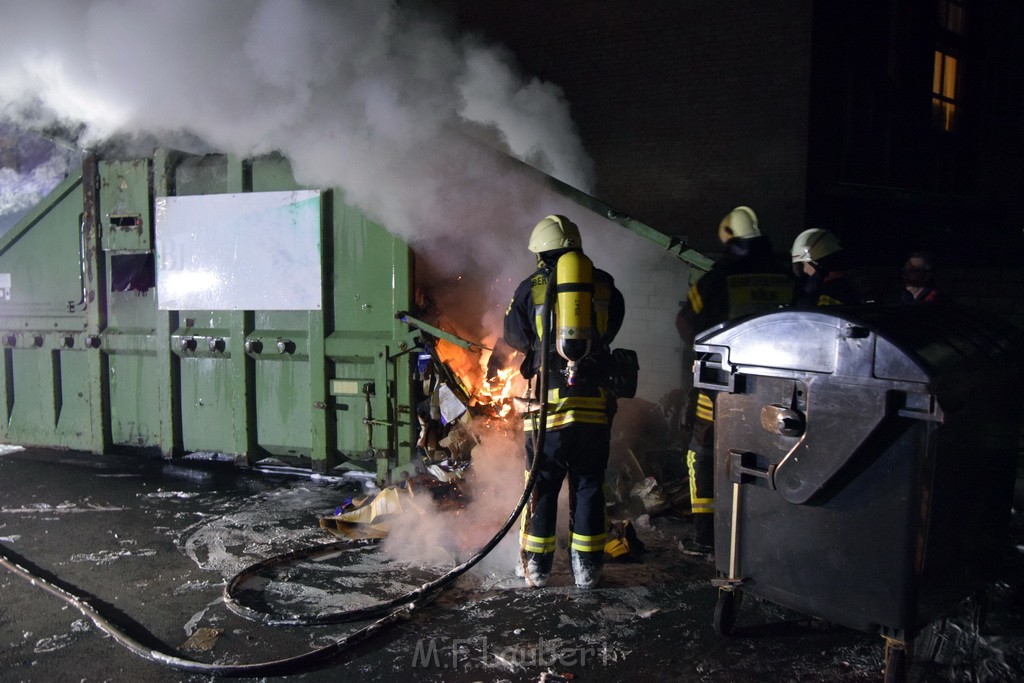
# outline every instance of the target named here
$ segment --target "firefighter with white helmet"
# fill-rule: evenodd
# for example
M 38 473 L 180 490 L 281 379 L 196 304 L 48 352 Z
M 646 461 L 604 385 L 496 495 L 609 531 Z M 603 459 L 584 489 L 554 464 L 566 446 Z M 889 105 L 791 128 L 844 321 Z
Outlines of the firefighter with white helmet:
M 549 345 L 546 432 L 535 488 L 525 514 L 521 534 L 521 564 L 518 568 L 529 586 L 540 587 L 548 582 L 556 547 L 556 518 L 559 492 L 566 477 L 570 480 L 570 555 L 575 584 L 583 589 L 595 586 L 600 577 L 607 534 L 603 485 L 610 450 L 610 427 L 616 400 L 608 381 L 610 345 L 622 324 L 625 310 L 624 299 L 608 272 L 595 268 L 584 253 L 578 227 L 565 216 L 549 215 L 535 226 L 527 247 L 539 258 L 537 270 L 519 284 L 504 318 L 504 343 L 526 355 L 521 371 L 530 380 L 541 367 L 542 335 L 551 335 Z M 549 281 L 555 280 L 553 325 L 541 316 Z M 524 427 L 528 433 L 539 429 L 536 412 L 524 415 Z M 533 466 L 533 442 L 527 437 L 527 469 Z
M 798 235 L 793 244 L 791 255 L 793 263 L 808 263 L 815 264 L 825 257 L 841 250 L 842 248 L 837 237 L 828 230 L 820 229 L 807 229 Z
M 728 213 L 719 224 L 718 235 L 724 246 L 724 256 L 691 287 L 676 319 L 677 329 L 682 339 L 691 342 L 698 332 L 724 321 L 752 313 L 761 312 L 789 304 L 791 300 L 792 280 L 786 277 L 777 263 L 768 237 L 761 234 L 755 212 L 748 206 L 739 206 Z M 766 278 L 753 277 L 759 274 L 770 276 Z
M 777 261 L 769 238 L 761 234 L 755 212 L 748 206 L 739 206 L 728 213 L 719 224 L 718 235 L 725 248 L 724 256 L 691 287 L 677 315 L 676 324 L 681 339 L 690 347 L 698 333 L 717 324 L 746 315 L 769 311 L 792 303 L 793 281 Z M 689 554 L 709 555 L 714 552 L 713 488 L 714 468 L 714 406 L 712 392 L 702 391 L 697 394 L 692 420 L 693 430 L 687 454 L 694 536 L 683 541 L 682 549 Z
M 722 219 L 719 226 L 719 239 L 724 244 L 734 237 L 743 239 L 760 236 L 756 214 L 750 207 L 740 206 L 733 210 Z
M 860 297 L 856 289 L 846 276 L 847 264 L 846 254 L 836 236 L 826 229 L 813 228 L 804 231 L 795 239 L 791 249 L 791 257 L 794 273 L 798 279 L 798 283 L 795 304 L 805 306 L 839 305 L 859 303 Z
M 582 250 L 582 241 L 577 225 L 563 216 L 557 215 L 549 215 L 537 224 L 532 231 L 528 246 L 529 251 L 539 254 L 567 249 Z

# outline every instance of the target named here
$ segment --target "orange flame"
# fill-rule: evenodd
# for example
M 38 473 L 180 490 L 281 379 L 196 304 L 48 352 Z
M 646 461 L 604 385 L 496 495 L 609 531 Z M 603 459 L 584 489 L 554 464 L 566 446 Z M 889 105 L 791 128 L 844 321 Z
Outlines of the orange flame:
M 514 417 L 513 396 L 526 385 L 517 368 L 500 369 L 496 379 L 487 380 L 487 362 L 490 357 L 490 352 L 477 348 L 469 350 L 445 340 L 438 340 L 435 346 L 435 352 L 439 361 L 447 367 L 453 377 L 460 385 L 452 389 L 461 392 L 467 406 L 479 415 L 504 422 Z

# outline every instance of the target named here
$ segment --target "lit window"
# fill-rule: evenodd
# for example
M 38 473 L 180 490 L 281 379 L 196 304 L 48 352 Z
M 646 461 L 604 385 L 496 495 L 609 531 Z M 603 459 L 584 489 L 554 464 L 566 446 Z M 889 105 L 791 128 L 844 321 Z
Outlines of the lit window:
M 935 51 L 934 56 L 932 99 L 933 120 L 938 128 L 945 131 L 954 131 L 958 98 L 957 86 L 958 68 L 958 61 L 956 57 L 940 49 Z

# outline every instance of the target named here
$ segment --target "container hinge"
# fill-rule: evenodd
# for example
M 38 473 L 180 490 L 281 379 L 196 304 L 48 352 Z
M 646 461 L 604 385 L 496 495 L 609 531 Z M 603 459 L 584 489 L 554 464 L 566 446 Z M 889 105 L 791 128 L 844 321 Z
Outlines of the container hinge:
M 805 416 L 798 410 L 777 404 L 770 404 L 762 407 L 760 417 L 762 428 L 771 433 L 783 436 L 798 437 L 804 433 L 806 426 Z

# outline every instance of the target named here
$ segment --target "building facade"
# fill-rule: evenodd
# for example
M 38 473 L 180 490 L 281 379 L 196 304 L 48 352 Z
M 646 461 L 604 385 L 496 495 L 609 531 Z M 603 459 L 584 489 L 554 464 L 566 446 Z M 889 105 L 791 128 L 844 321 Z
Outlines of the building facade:
M 899 286 L 897 272 L 910 250 L 932 250 L 940 263 L 939 282 L 957 300 L 987 308 L 1024 326 L 1024 233 L 1024 5 L 1018 2 L 876 0 L 871 2 L 694 0 L 635 3 L 454 3 L 462 26 L 509 46 L 526 73 L 561 85 L 597 170 L 597 193 L 603 200 L 711 254 L 719 249 L 714 231 L 722 215 L 740 203 L 754 207 L 781 255 L 805 227 L 831 228 L 857 256 L 865 288 L 872 299 L 885 300 Z

